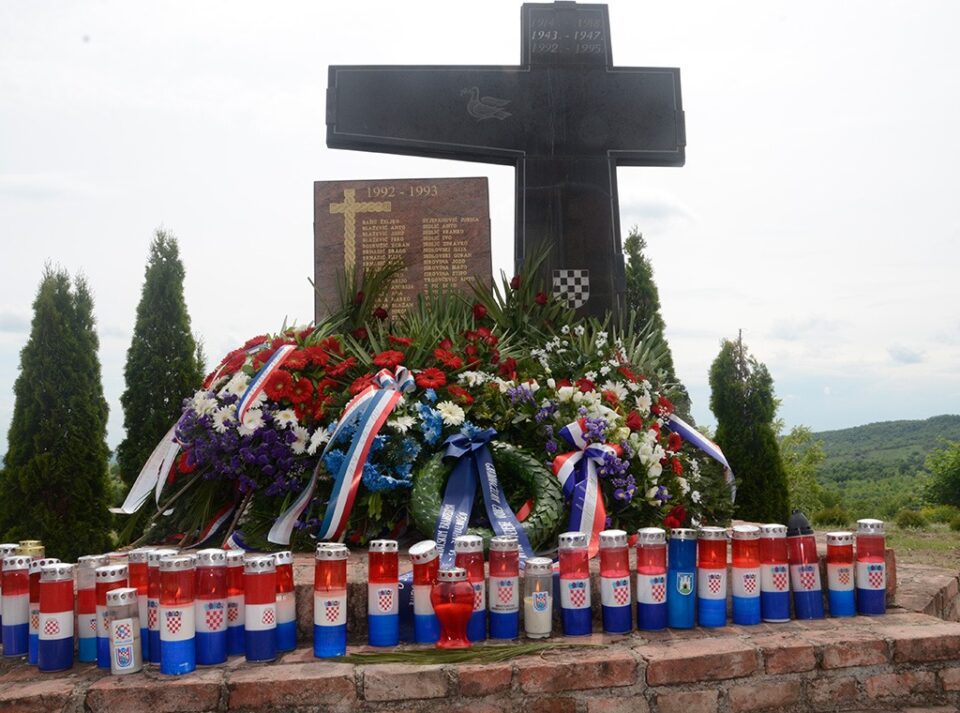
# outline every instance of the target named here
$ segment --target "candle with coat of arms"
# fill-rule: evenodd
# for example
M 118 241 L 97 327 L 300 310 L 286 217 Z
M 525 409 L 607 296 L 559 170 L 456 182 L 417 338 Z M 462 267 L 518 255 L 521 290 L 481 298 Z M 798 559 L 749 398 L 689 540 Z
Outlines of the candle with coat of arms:
M 349 554 L 347 547 L 336 543 L 319 543 L 316 547 L 314 581 L 314 654 L 317 658 L 340 656 L 346 654 L 347 582 L 347 561 Z
M 195 627 L 195 603 L 196 557 L 192 555 L 172 555 L 162 557 L 159 562 L 160 585 L 158 615 L 160 634 L 160 673 L 168 675 L 182 675 L 196 670 Z
M 818 553 L 812 527 L 804 514 L 798 510 L 794 510 L 788 521 L 787 530 L 787 539 L 791 586 L 793 591 L 794 610 L 797 619 L 824 618 L 824 612 Z
M 760 562 L 759 545 L 760 529 L 753 525 L 737 525 L 732 528 L 732 619 L 734 624 L 743 625 L 754 625 L 761 623 L 760 580 Z
M 545 638 L 550 636 L 552 627 L 553 605 L 553 586 L 552 563 L 550 559 L 542 557 L 528 559 L 525 564 L 524 577 L 524 625 L 525 633 L 528 638 Z
M 661 630 L 667 626 L 667 609 L 666 582 L 667 578 L 666 561 L 666 534 L 661 528 L 640 528 L 637 534 L 637 563 L 636 578 L 637 600 L 637 627 L 642 630 Z
M 630 583 L 629 554 L 626 531 L 620 530 L 603 530 L 599 536 L 601 605 L 603 628 L 606 633 L 628 633 L 632 628 L 632 595 Z
M 227 580 L 226 553 L 223 549 L 211 548 L 197 551 L 197 586 L 195 607 L 196 611 L 196 639 L 197 661 L 199 665 L 212 665 L 225 662 L 227 658 Z
M 697 546 L 698 553 L 697 604 L 697 613 L 699 625 L 707 627 L 723 627 L 726 623 L 727 567 L 727 537 L 725 528 L 706 526 L 699 529 Z
M 857 521 L 856 585 L 857 593 L 857 611 L 863 615 L 880 615 L 885 613 L 886 583 L 884 522 L 874 519 L 862 519 Z
M 471 647 L 471 642 L 468 633 L 468 624 L 472 616 L 475 596 L 474 589 L 468 580 L 468 572 L 460 566 L 439 570 L 437 581 L 433 586 L 431 592 L 431 602 L 439 622 L 440 632 L 436 647 L 442 649 L 461 649 Z
M 689 528 L 675 528 L 670 530 L 668 551 L 667 594 L 667 608 L 668 627 L 673 628 L 693 628 L 695 621 L 695 607 L 696 575 L 695 571 L 697 531 Z
M 826 533 L 828 600 L 830 615 L 837 617 L 854 616 L 856 612 L 854 590 L 853 533 L 844 531 Z
M 591 588 L 589 569 L 588 536 L 582 532 L 566 532 L 559 535 L 559 578 L 561 609 L 561 622 L 564 636 L 588 636 L 592 631 Z
M 788 621 L 790 617 L 790 602 L 789 573 L 786 540 L 786 527 L 781 524 L 771 523 L 760 526 L 760 554 L 761 614 L 763 622 L 780 623 Z
M 277 613 L 276 598 L 276 567 L 274 555 L 253 555 L 244 558 L 244 631 L 246 660 L 254 662 L 267 662 L 275 660 L 277 651 L 276 630 Z
M 519 544 L 517 538 L 510 536 L 496 536 L 491 539 L 489 560 L 490 580 L 489 607 L 490 637 L 496 639 L 516 639 L 519 635 Z
M 368 560 L 368 641 L 371 646 L 396 646 L 399 642 L 399 610 L 398 606 L 399 578 L 398 543 L 394 540 L 372 540 L 369 545 Z

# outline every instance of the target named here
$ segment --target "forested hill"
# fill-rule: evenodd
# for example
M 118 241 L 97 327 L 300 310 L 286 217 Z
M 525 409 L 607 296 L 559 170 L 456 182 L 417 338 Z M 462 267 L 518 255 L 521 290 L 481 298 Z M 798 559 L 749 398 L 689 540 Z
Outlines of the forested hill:
M 878 517 L 888 517 L 900 507 L 908 507 L 920 505 L 928 478 L 923 462 L 929 452 L 942 446 L 944 440 L 960 442 L 960 415 L 942 415 L 923 420 L 909 420 L 874 423 L 847 429 L 814 433 L 814 439 L 821 441 L 826 458 L 817 471 L 818 481 L 829 489 L 839 490 L 848 508 L 857 511 L 873 509 Z

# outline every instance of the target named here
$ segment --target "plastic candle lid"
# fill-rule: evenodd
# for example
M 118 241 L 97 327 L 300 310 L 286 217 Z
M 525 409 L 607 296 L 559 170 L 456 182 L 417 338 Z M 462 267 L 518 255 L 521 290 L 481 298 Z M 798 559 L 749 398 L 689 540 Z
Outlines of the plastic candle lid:
M 884 522 L 876 519 L 862 519 L 857 521 L 858 534 L 884 535 Z
M 347 547 L 341 544 L 322 543 L 322 547 L 318 545 L 315 555 L 316 560 L 331 561 L 347 560 L 349 556 L 349 551 Z
M 74 574 L 74 569 L 75 565 L 71 564 L 58 562 L 58 563 L 46 565 L 41 570 L 41 582 L 49 582 L 73 580 Z
M 438 573 L 438 582 L 452 582 L 467 581 L 467 571 L 463 568 L 455 567 L 448 569 L 441 569 Z
M 605 530 L 599 533 L 599 545 L 601 549 L 627 547 L 627 533 L 622 530 Z
M 31 575 L 35 573 L 40 573 L 43 567 L 50 564 L 55 564 L 61 561 L 57 558 L 42 558 L 44 559 L 31 560 L 29 568 Z
M 244 564 L 245 572 L 252 574 L 270 573 L 275 571 L 275 559 L 273 555 L 267 554 L 249 556 L 244 558 Z
M 142 547 L 131 550 L 127 553 L 129 563 L 146 563 L 148 560 L 148 554 L 154 550 L 154 548 L 148 547 Z
M 200 550 L 196 553 L 198 566 L 205 567 L 219 567 L 226 566 L 226 553 L 221 549 L 212 548 Z
M 23 570 L 28 571 L 30 566 L 31 558 L 25 555 L 9 555 L 3 559 L 2 569 L 4 572 L 11 571 L 16 571 Z
M 737 525 L 732 528 L 732 535 L 734 540 L 752 540 L 759 539 L 760 535 L 760 528 L 753 525 Z
M 853 545 L 853 534 L 850 532 L 844 531 L 826 532 L 826 543 L 829 545 L 840 546 Z
M 661 545 L 666 543 L 666 534 L 664 530 L 660 528 L 650 527 L 638 529 L 638 543 L 641 545 Z
M 95 575 L 96 581 L 101 582 L 108 582 L 121 581 L 127 579 L 128 569 L 126 564 L 112 564 L 95 568 Z
M 761 536 L 765 538 L 786 538 L 786 526 L 781 524 L 773 523 L 760 525 Z
M 697 540 L 697 531 L 690 528 L 674 528 L 670 530 L 670 540 Z
M 161 571 L 184 571 L 195 568 L 197 559 L 195 555 L 176 555 L 163 557 L 160 561 L 159 566 Z
M 588 544 L 587 536 L 584 532 L 572 531 L 559 534 L 559 550 L 567 549 L 586 548 Z
M 517 551 L 519 547 L 519 543 L 517 537 L 507 536 L 494 536 L 490 542 L 490 551 L 509 552 Z
M 153 567 L 159 567 L 160 560 L 166 557 L 176 556 L 179 551 L 171 548 L 162 548 L 160 549 L 155 549 L 147 554 L 147 558 L 148 566 Z
M 727 534 L 725 528 L 710 526 L 705 526 L 700 528 L 698 534 L 698 539 L 703 540 L 727 540 Z
M 137 588 L 119 588 L 107 592 L 106 599 L 107 606 L 114 606 L 132 604 L 137 601 Z
M 474 553 L 483 551 L 483 541 L 481 537 L 474 535 L 462 535 L 454 539 L 454 548 L 456 553 Z
M 398 543 L 394 540 L 372 540 L 369 544 L 369 552 L 386 553 L 394 553 L 398 552 Z
M 438 555 L 437 544 L 432 540 L 424 540 L 412 545 L 409 550 L 409 554 L 411 561 L 415 564 L 425 564 L 437 559 Z
M 277 566 L 284 565 L 292 565 L 293 561 L 293 556 L 291 551 L 280 551 L 273 554 L 275 559 L 275 563 Z

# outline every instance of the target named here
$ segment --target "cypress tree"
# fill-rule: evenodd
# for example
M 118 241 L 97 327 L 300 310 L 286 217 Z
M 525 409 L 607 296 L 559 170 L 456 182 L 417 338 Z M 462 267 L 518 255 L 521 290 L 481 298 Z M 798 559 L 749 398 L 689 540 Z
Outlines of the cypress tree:
M 670 397 L 679 415 L 692 424 L 689 394 L 676 375 L 672 354 L 665 335 L 665 322 L 662 316 L 658 290 L 655 282 L 652 264 L 644 252 L 646 245 L 645 240 L 637 228 L 633 226 L 623 246 L 627 260 L 625 270 L 627 307 L 630 312 L 639 316 L 641 320 L 650 323 L 654 334 L 662 343 L 665 349 L 664 356 L 660 363 L 668 384 L 672 385 Z
M 177 240 L 164 230 L 158 230 L 150 246 L 141 298 L 137 308 L 134 331 L 125 366 L 125 390 L 121 398 L 126 435 L 117 452 L 121 478 L 129 486 L 135 479 L 154 448 L 181 414 L 183 399 L 193 393 L 202 383 L 202 352 L 191 333 L 190 320 L 183 294 L 184 268 L 180 259 Z
M 82 554 L 101 552 L 110 547 L 109 531 L 106 426 L 108 407 L 103 394 L 92 298 L 83 278 L 77 278 L 73 287 L 66 272 L 46 267 L 36 298 L 30 338 L 21 352 L 20 372 L 14 386 L 15 400 L 0 491 L 0 531 L 4 540 L 42 538 L 50 555 L 69 561 Z
M 750 357 L 740 335 L 736 341 L 723 340 L 720 352 L 711 367 L 709 378 L 711 389 L 710 406 L 717 419 L 716 440 L 723 450 L 737 478 L 736 517 L 759 522 L 784 522 L 788 514 L 788 494 L 786 474 L 780 453 L 774 423 L 777 405 L 773 389 L 773 381 L 765 365 Z

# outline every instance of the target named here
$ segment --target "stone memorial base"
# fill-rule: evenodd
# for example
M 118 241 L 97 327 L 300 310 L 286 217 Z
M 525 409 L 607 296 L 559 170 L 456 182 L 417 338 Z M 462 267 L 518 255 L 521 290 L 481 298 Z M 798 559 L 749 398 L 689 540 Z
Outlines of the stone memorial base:
M 885 617 L 838 619 L 684 631 L 640 632 L 618 637 L 598 635 L 566 642 L 583 646 L 500 663 L 417 666 L 397 664 L 353 665 L 314 660 L 308 638 L 301 637 L 301 647 L 269 665 L 252 665 L 238 659 L 176 679 L 160 676 L 155 668 L 127 677 L 113 677 L 89 664 L 78 664 L 68 673 L 43 675 L 18 659 L 0 661 L 0 711 L 41 711 L 95 712 L 252 711 L 437 711 L 481 713 L 518 710 L 581 713 L 675 713 L 769 711 L 960 711 L 960 623 L 956 623 L 959 583 L 957 574 L 934 568 L 900 564 L 897 603 Z M 366 646 L 351 645 L 350 652 L 370 651 Z

